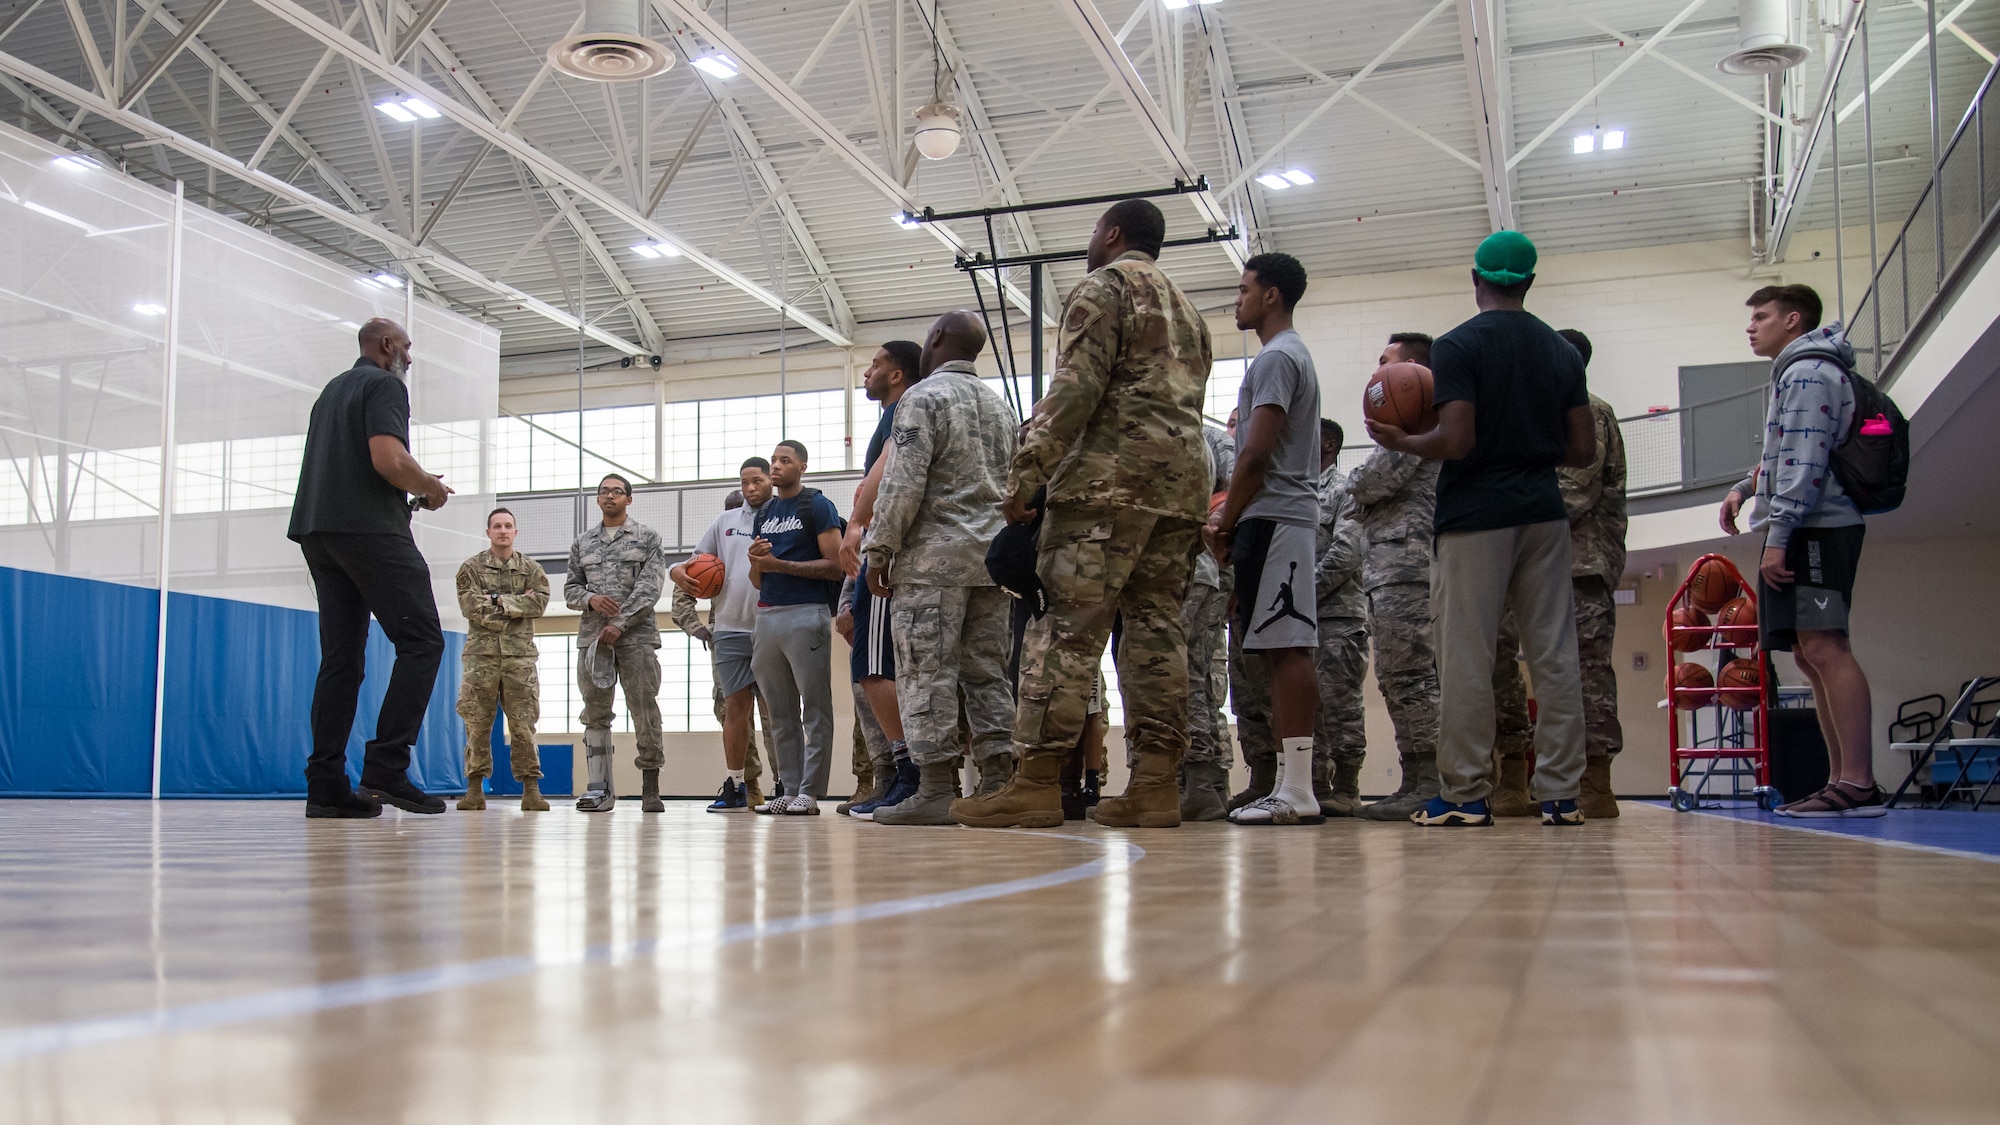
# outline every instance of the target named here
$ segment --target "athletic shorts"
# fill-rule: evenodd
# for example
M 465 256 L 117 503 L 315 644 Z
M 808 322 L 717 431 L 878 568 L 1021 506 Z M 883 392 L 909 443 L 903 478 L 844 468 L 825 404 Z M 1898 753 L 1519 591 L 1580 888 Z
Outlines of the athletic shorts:
M 1758 577 L 1758 609 L 1760 643 L 1767 651 L 1792 651 L 1800 631 L 1848 632 L 1853 588 L 1865 532 L 1863 525 L 1829 528 L 1798 528 L 1792 532 L 1786 551 L 1786 565 L 1795 575 L 1792 585 L 1775 589 Z
M 714 633 L 712 657 L 715 678 L 725 698 L 756 685 L 752 668 L 753 633 L 736 631 Z
M 854 621 L 851 657 L 851 678 L 856 683 L 868 677 L 881 677 L 892 680 L 896 677 L 893 639 L 890 623 L 890 598 L 876 598 L 868 588 L 868 569 L 864 564 L 856 581 L 851 610 Z
M 1237 622 L 1245 650 L 1316 649 L 1318 644 L 1317 601 L 1314 589 L 1316 528 L 1261 519 L 1240 520 L 1235 532 L 1231 558 L 1236 577 Z

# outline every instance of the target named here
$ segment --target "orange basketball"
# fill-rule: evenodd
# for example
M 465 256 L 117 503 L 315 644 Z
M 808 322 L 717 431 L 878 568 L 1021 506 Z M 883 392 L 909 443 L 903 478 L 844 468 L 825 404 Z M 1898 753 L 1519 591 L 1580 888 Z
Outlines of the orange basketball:
M 1713 675 L 1705 666 L 1691 662 L 1682 662 L 1675 665 L 1668 687 L 1675 706 L 1684 710 L 1693 710 L 1712 704 L 1715 700 Z
M 724 568 L 720 559 L 710 554 L 698 554 L 693 556 L 685 566 L 684 573 L 695 596 L 701 598 L 713 598 L 721 592 L 724 580 Z
M 1723 665 L 1718 675 L 1718 686 L 1722 688 L 1758 688 L 1761 683 L 1761 671 L 1754 659 L 1736 658 Z M 1752 690 L 1738 690 L 1718 692 L 1722 704 L 1735 710 L 1744 711 L 1756 710 L 1762 693 Z
M 1437 418 L 1433 402 L 1433 376 L 1428 368 L 1412 362 L 1397 362 L 1382 366 L 1371 376 L 1364 390 L 1363 407 L 1366 416 L 1376 422 L 1394 426 L 1410 434 L 1424 433 L 1436 427 Z
M 1212 493 L 1208 510 L 1210 516 L 1214 516 L 1222 507 L 1228 496 L 1227 490 Z
M 1740 592 L 1740 586 L 1727 564 L 1720 559 L 1710 558 L 1698 564 L 1691 574 L 1688 589 L 1689 595 L 1695 607 L 1706 613 L 1715 613 Z
M 1671 623 L 1674 627 L 1691 628 L 1705 628 L 1711 624 L 1708 616 L 1692 606 L 1682 605 L 1674 608 L 1671 615 Z M 1672 641 L 1673 650 L 1680 652 L 1693 651 L 1710 647 L 1713 636 L 1704 634 L 1673 636 Z
M 1716 624 L 1724 626 L 1755 626 L 1758 622 L 1756 604 L 1746 596 L 1739 595 L 1724 605 L 1717 615 Z

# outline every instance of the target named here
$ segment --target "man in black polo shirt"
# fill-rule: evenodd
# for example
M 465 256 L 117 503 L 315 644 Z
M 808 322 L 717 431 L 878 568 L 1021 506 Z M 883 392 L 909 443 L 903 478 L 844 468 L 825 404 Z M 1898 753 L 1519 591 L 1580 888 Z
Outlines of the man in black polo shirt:
M 406 777 L 410 754 L 431 696 L 444 645 L 428 564 L 416 547 L 410 528 L 413 505 L 439 509 L 453 491 L 421 466 L 408 450 L 409 396 L 402 378 L 410 363 L 410 338 L 400 325 L 378 317 L 359 329 L 360 359 L 326 385 L 312 410 L 288 537 L 300 544 L 315 586 L 320 615 L 321 662 L 311 710 L 312 748 L 306 767 L 308 818 L 362 818 L 379 816 L 381 800 L 415 813 L 441 813 L 445 801 L 418 790 Z M 350 789 L 344 756 L 357 705 L 371 613 L 396 649 L 397 657 L 372 739 L 367 743 L 359 795 Z
M 1569 527 L 1555 469 L 1589 465 L 1596 449 L 1581 356 L 1575 348 L 1522 306 L 1538 260 L 1531 240 L 1516 231 L 1500 231 L 1481 242 L 1472 273 L 1479 314 L 1432 343 L 1431 359 L 1439 423 L 1430 431 L 1415 435 L 1369 420 L 1368 431 L 1384 447 L 1444 462 L 1437 489 L 1432 597 L 1440 687 L 1439 772 L 1443 791 L 1410 818 L 1421 825 L 1489 825 L 1496 718 L 1492 679 L 1499 625 L 1511 597 L 1538 701 L 1533 789 L 1545 825 L 1582 824 L 1576 801 L 1585 761 L 1585 729 L 1570 577 Z

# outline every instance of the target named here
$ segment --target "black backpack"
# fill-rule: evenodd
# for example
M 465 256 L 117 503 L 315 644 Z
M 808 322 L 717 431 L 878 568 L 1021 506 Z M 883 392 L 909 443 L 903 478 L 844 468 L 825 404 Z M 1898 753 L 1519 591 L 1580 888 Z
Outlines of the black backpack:
M 803 487 L 795 498 L 795 507 L 808 538 L 815 541 L 822 528 L 818 527 L 815 507 L 817 499 L 823 494 L 813 487 Z M 828 609 L 837 613 L 841 592 L 844 585 L 843 581 L 820 581 Z M 759 537 L 763 537 L 764 516 L 760 513 L 753 527 L 753 533 Z M 847 527 L 846 519 L 838 519 L 839 530 L 844 534 Z
M 1831 464 L 1835 477 L 1863 515 L 1873 515 L 1895 510 L 1905 498 L 1910 461 L 1909 423 L 1894 402 L 1869 379 L 1850 371 L 1848 375 L 1854 392 L 1855 407 L 1847 436 L 1832 452 Z

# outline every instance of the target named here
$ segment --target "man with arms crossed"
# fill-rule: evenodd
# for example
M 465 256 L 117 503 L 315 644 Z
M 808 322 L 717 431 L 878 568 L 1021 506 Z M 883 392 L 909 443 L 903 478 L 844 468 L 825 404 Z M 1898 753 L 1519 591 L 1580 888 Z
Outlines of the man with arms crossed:
M 1264 253 L 1249 259 L 1240 278 L 1235 314 L 1238 329 L 1256 332 L 1263 347 L 1247 368 L 1239 394 L 1240 443 L 1226 501 L 1210 520 L 1207 540 L 1218 557 L 1228 557 L 1235 575 L 1237 627 L 1251 699 L 1238 721 L 1267 722 L 1277 747 L 1275 783 L 1270 794 L 1231 811 L 1229 820 L 1244 825 L 1287 825 L 1324 823 L 1313 785 L 1313 736 L 1320 704 L 1314 657 L 1319 641 L 1316 596 L 1320 393 L 1310 356 L 1292 323 L 1292 311 L 1306 290 L 1307 275 L 1297 260 L 1283 253 Z
M 749 557 L 752 579 L 760 592 L 751 659 L 756 680 L 772 710 L 780 782 L 786 796 L 768 801 L 755 810 L 764 814 L 816 815 L 829 777 L 834 726 L 830 680 L 831 607 L 828 596 L 829 583 L 836 589 L 843 578 L 838 559 L 842 530 L 836 507 L 820 493 L 801 484 L 808 457 L 804 444 L 787 438 L 777 445 L 771 459 L 772 496 L 757 515 Z
M 1865 529 L 1861 512 L 1843 490 L 1831 465 L 1832 450 L 1849 435 L 1855 410 L 1854 354 L 1839 323 L 1821 327 L 1822 301 L 1809 286 L 1791 285 L 1760 288 L 1747 300 L 1753 312 L 1748 331 L 1753 354 L 1771 359 L 1774 388 L 1768 412 L 1759 470 L 1730 491 L 1719 517 L 1723 531 L 1737 534 L 1736 518 L 1747 497 L 1756 496 L 1750 527 L 1766 533 L 1757 579 L 1760 642 L 1766 651 L 1790 651 L 1811 685 L 1830 760 L 1829 784 L 1819 792 L 1779 808 L 1780 815 L 1804 818 L 1880 817 L 1887 806 L 1873 775 L 1870 685 L 1852 650 L 1848 631 L 1852 591 Z
M 484 781 L 492 772 L 491 737 L 497 708 L 505 708 L 513 775 L 522 785 L 522 811 L 548 811 L 549 806 L 539 791 L 541 772 L 534 731 L 539 717 L 538 649 L 534 637 L 534 620 L 545 613 L 551 589 L 541 564 L 514 549 L 517 530 L 513 514 L 507 508 L 495 508 L 487 518 L 488 549 L 462 563 L 456 577 L 457 600 L 469 627 L 462 659 L 463 673 L 457 710 L 466 726 L 467 794 L 456 805 L 461 810 L 485 809 Z
M 358 330 L 360 357 L 349 370 L 328 383 L 312 408 L 288 537 L 299 543 L 313 581 L 319 612 L 321 661 L 311 708 L 312 748 L 306 767 L 308 818 L 366 818 L 380 816 L 380 800 L 414 813 L 442 813 L 445 801 L 415 788 L 405 775 L 443 654 L 443 635 L 426 564 L 409 529 L 413 506 L 439 509 L 453 491 L 421 467 L 408 449 L 409 395 L 403 379 L 410 362 L 410 338 L 395 322 L 375 317 Z M 364 761 L 359 795 L 349 787 L 345 753 L 365 670 L 365 651 L 371 614 L 396 648 L 397 658 Z
M 1570 578 L 1569 524 L 1554 469 L 1559 465 L 1582 467 L 1592 460 L 1594 436 L 1581 357 L 1571 345 L 1522 307 L 1537 264 L 1533 243 L 1517 231 L 1500 231 L 1480 243 L 1472 273 L 1479 314 L 1433 343 L 1431 355 L 1439 423 L 1418 436 L 1370 419 L 1367 429 L 1383 447 L 1442 461 L 1435 518 L 1436 558 L 1433 588 L 1440 684 L 1439 795 L 1410 816 L 1417 825 L 1492 825 L 1487 799 L 1494 786 L 1495 705 L 1493 675 L 1498 631 L 1511 599 L 1537 695 L 1535 799 L 1541 802 L 1544 825 L 1581 825 L 1576 799 L 1585 762 L 1585 730 Z
M 588 788 L 576 805 L 581 812 L 609 812 L 617 803 L 612 774 L 613 683 L 622 684 L 626 705 L 632 717 L 642 781 L 644 812 L 664 812 L 657 775 L 664 762 L 662 724 L 658 703 L 661 676 L 657 650 L 660 644 L 655 608 L 664 587 L 665 562 L 659 533 L 629 518 L 627 511 L 632 499 L 630 482 L 618 473 L 604 476 L 595 494 L 603 519 L 572 542 L 565 579 L 565 603 L 581 612 L 578 637 L 578 687 L 583 701 Z
M 723 564 L 723 588 L 712 601 L 706 643 L 711 646 L 713 676 L 722 697 L 723 744 L 727 776 L 710 811 L 739 811 L 749 808 L 746 766 L 750 753 L 757 688 L 752 666 L 752 641 L 756 618 L 757 591 L 751 580 L 749 553 L 756 514 L 769 497 L 768 462 L 757 456 L 744 461 L 739 474 L 743 505 L 722 512 L 702 535 L 694 551 L 714 556 Z M 685 561 L 669 569 L 668 576 L 681 591 L 693 595 Z

